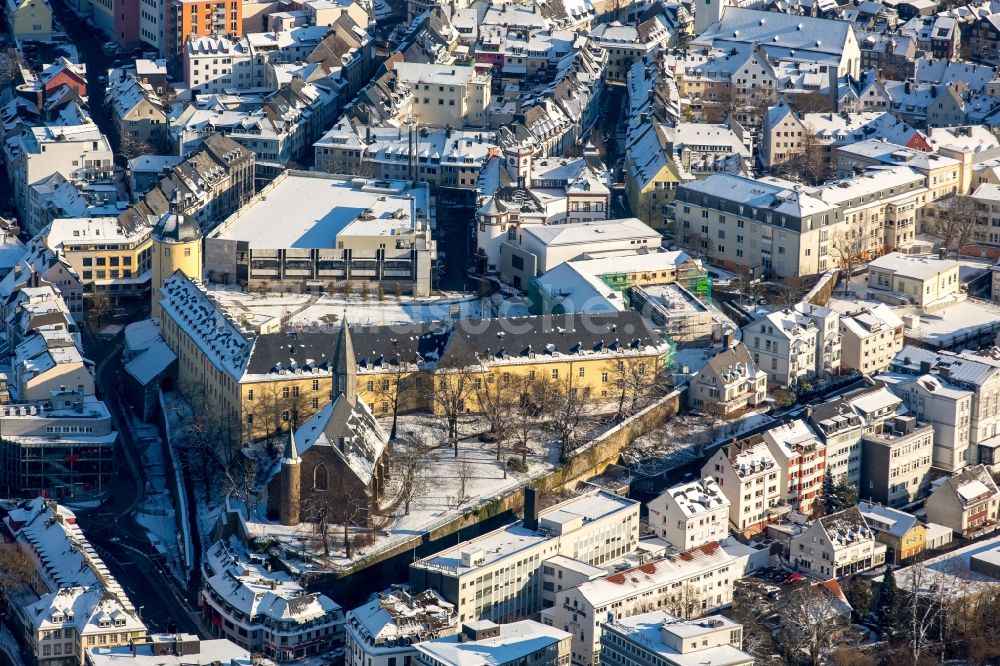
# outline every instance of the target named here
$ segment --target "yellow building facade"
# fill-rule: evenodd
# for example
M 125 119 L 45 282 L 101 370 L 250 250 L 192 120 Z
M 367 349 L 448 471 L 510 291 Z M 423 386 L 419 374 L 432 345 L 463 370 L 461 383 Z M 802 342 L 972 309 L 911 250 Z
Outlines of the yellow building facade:
M 148 289 L 152 242 L 150 236 L 150 227 L 128 228 L 120 224 L 117 217 L 98 217 L 94 218 L 68 218 L 56 219 L 51 223 L 46 240 L 47 247 L 61 254 L 77 273 L 87 294 L 104 293 L 112 297 L 140 295 Z
M 530 383 L 536 395 L 566 392 L 593 402 L 612 405 L 638 391 L 654 388 L 669 346 L 633 312 L 583 317 L 572 315 L 413 325 L 403 332 L 398 326 L 350 327 L 358 366 L 356 391 L 378 417 L 415 411 L 476 413 L 483 411 L 483 402 L 498 399 L 511 400 Z M 309 418 L 330 402 L 332 393 L 330 362 L 337 330 L 254 335 L 238 330 L 195 283 L 178 271 L 166 280 L 160 291 L 161 335 L 178 357 L 178 386 L 243 443 L 282 431 Z

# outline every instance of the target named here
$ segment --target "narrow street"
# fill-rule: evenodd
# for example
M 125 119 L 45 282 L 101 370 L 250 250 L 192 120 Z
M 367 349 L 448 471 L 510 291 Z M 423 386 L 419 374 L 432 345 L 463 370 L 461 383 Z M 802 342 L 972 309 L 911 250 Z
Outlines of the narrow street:
M 141 501 L 145 482 L 145 475 L 135 442 L 124 418 L 126 408 L 118 391 L 123 343 L 121 334 L 112 342 L 98 339 L 88 330 L 84 337 L 84 344 L 89 356 L 97 363 L 96 378 L 100 394 L 111 413 L 120 436 L 118 472 L 111 498 L 96 510 L 78 512 L 78 521 L 88 538 L 131 599 L 142 600 L 140 614 L 142 619 L 152 631 L 179 631 L 207 635 L 198 613 L 196 596 L 181 589 L 166 569 L 159 555 L 144 536 L 144 530 L 132 518 L 135 507 Z
M 113 64 L 103 49 L 106 42 L 104 37 L 67 7 L 65 0 L 52 0 L 51 5 L 54 13 L 62 25 L 66 33 L 76 46 L 87 69 L 88 110 L 98 127 L 106 134 L 112 134 L 108 116 L 104 105 L 106 88 L 106 82 L 99 79 L 106 76 L 108 68 Z

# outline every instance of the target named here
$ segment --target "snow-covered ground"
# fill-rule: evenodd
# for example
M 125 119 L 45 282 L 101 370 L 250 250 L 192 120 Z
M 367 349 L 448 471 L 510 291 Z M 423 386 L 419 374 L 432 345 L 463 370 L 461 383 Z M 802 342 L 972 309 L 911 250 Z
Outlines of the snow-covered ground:
M 318 295 L 302 294 L 269 294 L 249 293 L 209 284 L 210 293 L 230 314 L 236 321 L 248 321 L 256 317 L 278 317 L 285 326 L 320 326 L 337 322 L 345 313 L 352 324 L 372 325 L 520 316 L 528 315 L 528 302 L 524 298 L 495 296 L 488 299 L 466 294 L 446 294 L 438 298 L 417 298 L 387 294 L 380 301 L 374 294 L 364 299 L 357 295 L 327 294 Z
M 683 466 L 700 458 L 713 445 L 737 436 L 774 419 L 762 412 L 749 412 L 729 422 L 721 424 L 716 423 L 713 430 L 712 424 L 703 417 L 691 414 L 676 417 L 657 429 L 637 439 L 622 452 L 621 464 L 639 475 L 655 476 Z
M 155 426 L 138 421 L 130 414 L 130 428 L 142 453 L 142 459 L 147 479 L 146 494 L 142 503 L 137 507 L 134 518 L 145 530 L 150 542 L 162 556 L 171 573 L 178 581 L 186 582 L 187 578 L 180 555 L 180 532 L 178 528 L 176 511 L 169 485 L 172 481 L 165 464 L 165 446 Z
M 980 300 L 967 300 L 950 306 L 937 312 L 920 314 L 918 327 L 906 329 L 906 336 L 923 341 L 936 347 L 950 345 L 953 339 L 969 336 L 975 329 L 982 327 L 997 327 L 1000 322 L 1000 306 Z
M 282 544 L 286 557 L 294 558 L 304 551 L 311 553 L 307 563 L 298 565 L 304 569 L 341 568 L 353 560 L 387 550 L 446 523 L 495 499 L 506 495 L 547 473 L 559 463 L 559 447 L 543 430 L 535 429 L 527 457 L 527 468 L 525 472 L 503 471 L 508 459 L 521 457 L 511 443 L 506 446 L 498 462 L 495 444 L 479 440 L 478 433 L 489 429 L 485 421 L 470 418 L 460 426 L 459 456 L 455 457 L 454 448 L 446 443 L 446 425 L 440 417 L 419 414 L 401 416 L 398 425 L 399 438 L 395 445 L 395 459 L 404 458 L 409 447 L 416 445 L 434 447 L 423 456 L 421 491 L 412 499 L 408 515 L 402 502 L 384 517 L 376 541 L 356 547 L 349 561 L 344 550 L 342 527 L 331 528 L 329 540 L 330 556 L 321 556 L 323 547 L 314 525 L 308 522 L 290 528 L 267 519 L 265 512 L 266 502 L 263 498 L 248 512 L 247 527 L 252 535 Z M 401 471 L 396 469 L 382 506 L 394 506 L 399 495 Z M 614 424 L 595 422 L 593 431 L 586 434 L 581 441 L 589 441 Z M 366 530 L 355 529 L 352 534 L 361 536 Z M 242 503 L 231 501 L 230 505 L 243 509 Z M 389 422 L 382 424 L 389 430 Z

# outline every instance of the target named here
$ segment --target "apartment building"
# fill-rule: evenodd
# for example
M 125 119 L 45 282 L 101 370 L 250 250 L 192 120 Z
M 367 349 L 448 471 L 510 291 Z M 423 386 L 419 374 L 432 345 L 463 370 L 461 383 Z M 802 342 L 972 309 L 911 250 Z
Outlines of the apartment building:
M 65 258 L 80 279 L 86 293 L 105 293 L 113 298 L 124 297 L 141 297 L 148 293 L 150 276 L 152 244 L 150 234 L 152 226 L 148 224 L 131 225 L 132 216 L 124 216 L 124 220 L 117 217 L 97 217 L 53 220 L 45 237 L 46 247 Z
M 811 153 L 808 158 L 816 170 L 815 176 L 833 173 L 833 147 L 875 137 L 893 136 L 902 130 L 902 123 L 886 111 L 875 111 L 856 113 L 815 113 L 797 114 L 787 101 L 780 99 L 764 115 L 762 131 L 762 154 L 765 165 L 773 168 L 797 159 L 807 151 Z
M 916 417 L 908 415 L 896 415 L 871 428 L 871 424 L 862 439 L 862 473 L 859 491 L 860 496 L 894 508 L 903 507 L 925 496 L 930 491 L 930 471 L 932 462 L 934 431 L 930 424 L 918 422 Z M 870 401 L 876 403 L 884 397 L 881 393 L 875 393 L 858 399 L 866 404 Z
M 613 84 L 623 85 L 633 64 L 641 60 L 656 49 L 668 46 L 677 36 L 669 27 L 663 17 L 657 15 L 634 25 L 623 25 L 617 21 L 597 24 L 590 32 L 590 38 L 609 53 L 606 74 L 607 80 Z
M 534 615 L 542 608 L 542 566 L 546 560 L 560 555 L 592 565 L 601 565 L 632 552 L 638 543 L 639 529 L 639 503 L 604 491 L 598 491 L 557 504 L 543 511 L 538 511 L 534 491 L 529 489 L 526 496 L 524 520 L 410 564 L 410 584 L 415 589 L 433 588 L 456 607 L 460 622 L 483 620 L 499 621 L 506 617 Z
M 53 14 L 51 6 L 47 0 L 10 0 L 4 3 L 4 8 L 8 29 L 13 37 L 19 41 L 50 41 L 52 37 L 52 22 Z
M 6 542 L 20 543 L 30 557 L 35 574 L 32 586 L 11 592 L 9 621 L 14 622 L 36 666 L 83 666 L 87 649 L 130 644 L 145 638 L 147 630 L 134 606 L 78 526 L 75 513 L 41 496 L 30 500 L 5 502 L 1 506 L 0 533 Z
M 345 627 L 345 666 L 401 666 L 416 661 L 419 655 L 416 646 L 418 642 L 455 635 L 460 629 L 455 607 L 433 590 L 426 590 L 418 594 L 412 594 L 403 586 L 397 586 L 382 593 L 364 605 L 347 612 Z
M 827 308 L 806 303 L 799 303 L 793 307 L 766 314 L 743 328 L 743 338 L 758 368 L 767 374 L 768 380 L 781 386 L 796 386 L 804 381 L 837 372 L 840 366 L 842 345 L 837 313 Z
M 412 112 L 415 120 L 422 125 L 441 127 L 458 125 L 462 127 L 486 127 L 489 123 L 487 111 L 490 104 L 491 86 L 491 75 L 468 66 L 428 64 L 411 62 L 395 62 L 390 65 L 395 74 L 398 84 L 407 87 L 413 93 Z
M 237 90 L 260 89 L 265 87 L 266 65 L 263 57 L 255 53 L 247 37 L 232 39 L 224 35 L 208 35 L 210 36 L 191 37 L 185 41 L 183 61 L 184 73 L 184 81 L 190 89 L 207 94 L 216 94 Z
M 152 634 L 130 646 L 107 647 L 103 648 L 96 647 L 88 650 L 86 666 L 164 666 L 164 661 L 171 665 L 185 662 L 197 664 L 212 662 L 227 666 L 233 666 L 237 664 L 252 663 L 251 652 L 225 639 L 216 639 L 202 640 L 197 635 L 178 633 Z
M 314 160 L 316 170 L 336 174 L 370 174 L 372 178 L 389 179 L 422 179 L 437 187 L 474 191 L 479 189 L 481 172 L 491 160 L 497 159 L 498 172 L 500 148 L 496 144 L 495 132 L 426 127 L 363 126 L 342 119 L 314 143 Z
M 921 308 L 928 308 L 945 304 L 953 300 L 960 293 L 959 265 L 957 261 L 904 254 L 897 252 L 892 252 L 869 262 L 868 267 L 868 289 L 869 297 L 893 304 L 911 304 Z
M 350 179 L 312 172 L 286 170 L 237 211 L 224 220 L 204 239 L 206 275 L 212 282 L 284 285 L 381 283 L 387 291 L 398 284 L 401 289 L 418 296 L 429 295 L 437 249 L 431 232 L 437 222 L 428 184 L 419 182 Z M 281 216 L 285 223 L 276 229 L 272 222 Z
M 340 606 L 321 593 L 308 593 L 302 585 L 285 572 L 271 570 L 264 560 L 237 550 L 231 542 L 220 540 L 207 550 L 202 562 L 202 585 L 199 597 L 199 604 L 217 638 L 225 638 L 250 651 L 262 654 L 280 663 L 295 661 L 337 650 L 344 645 L 344 616 Z
M 772 274 L 778 277 L 796 277 L 823 272 L 837 265 L 831 247 L 833 239 L 831 224 L 835 230 L 843 219 L 840 209 L 809 193 L 803 186 L 768 180 L 754 180 L 726 174 L 713 174 L 704 179 L 678 185 L 674 203 L 678 242 L 685 247 L 693 247 L 705 254 L 710 262 L 731 270 L 756 275 Z
M 950 195 L 966 193 L 967 189 L 962 182 L 962 163 L 957 159 L 940 154 L 920 150 L 877 139 L 869 139 L 835 147 L 836 169 L 838 177 L 847 178 L 863 172 L 872 167 L 907 166 L 924 176 L 924 184 L 927 189 L 926 202 L 936 201 Z
M 117 432 L 106 405 L 92 396 L 86 396 L 73 390 L 66 390 L 41 401 L 0 406 L 0 426 L 4 434 L 0 444 L 0 487 L 7 496 L 37 497 L 42 496 L 54 498 L 100 496 L 111 490 L 115 473 Z
M 158 181 L 125 215 L 130 217 L 121 221 L 125 225 L 143 226 L 151 224 L 150 220 L 158 220 L 168 213 L 173 213 L 194 221 L 203 229 L 211 229 L 246 203 L 254 195 L 256 154 L 230 138 L 218 133 L 213 133 L 204 137 L 197 149 L 178 164 L 169 167 Z
M 885 563 L 887 547 L 877 541 L 857 506 L 819 518 L 803 530 L 801 534 L 792 537 L 789 546 L 789 559 L 792 565 L 807 574 L 824 580 L 840 578 L 881 566 Z
M 927 374 L 914 377 L 888 375 L 885 379 L 893 393 L 901 398 L 909 413 L 921 421 L 930 424 L 934 431 L 932 463 L 933 467 L 950 472 L 956 472 L 969 465 L 976 463 L 976 449 L 970 443 L 972 408 L 975 395 L 973 391 L 957 387 L 932 374 Z
M 729 521 L 732 529 L 746 533 L 758 533 L 764 529 L 773 512 L 784 500 L 781 490 L 783 480 L 779 478 L 784 472 L 772 455 L 766 442 L 759 435 L 750 438 L 729 443 L 720 448 L 703 466 L 701 472 L 702 477 L 713 477 L 730 503 Z
M 590 666 L 600 663 L 601 641 L 604 623 L 658 609 L 686 619 L 698 618 L 731 604 L 734 583 L 761 565 L 763 552 L 732 539 L 721 543 L 711 542 L 687 551 L 583 583 L 559 593 L 556 605 L 541 612 L 541 620 L 544 624 L 569 632 L 573 635 L 571 661 L 581 666 Z
M 660 249 L 663 236 L 636 218 L 625 218 L 572 224 L 518 225 L 500 245 L 500 277 L 504 282 L 517 288 L 526 289 L 535 276 L 546 272 L 560 264 L 585 255 L 624 250 Z
M 861 440 L 865 425 L 864 420 L 852 407 L 847 399 L 838 398 L 815 406 L 807 406 L 806 413 L 808 422 L 826 444 L 826 471 L 835 483 L 845 478 L 847 483 L 856 486 L 860 483 L 862 457 Z
M 33 235 L 40 232 L 44 218 L 40 201 L 35 205 L 30 204 L 30 186 L 57 173 L 70 181 L 84 183 L 110 182 L 113 168 L 113 154 L 108 140 L 93 123 L 73 126 L 46 126 L 30 127 L 9 138 L 6 148 L 8 159 L 8 175 L 11 180 L 14 201 L 20 213 L 20 218 L 26 230 Z
M 895 358 L 891 367 L 892 371 L 913 375 L 932 374 L 952 386 L 973 392 L 969 428 L 969 450 L 967 465 L 990 459 L 1000 442 L 1000 362 L 988 354 L 936 352 L 908 345 Z
M 239 37 L 243 35 L 242 3 L 237 0 L 168 0 L 167 38 L 168 58 L 180 58 L 183 53 L 184 45 L 190 37 L 201 37 L 219 35 L 227 35 L 231 37 Z
M 933 491 L 926 501 L 927 517 L 928 521 L 949 527 L 956 535 L 970 538 L 996 529 L 1000 507 L 1000 491 L 984 465 L 977 465 L 966 468 L 936 484 Z
M 56 394 L 71 391 L 87 396 L 95 395 L 95 385 L 91 369 L 92 363 L 84 357 L 74 334 L 62 329 L 43 328 L 34 332 L 13 348 L 9 361 L 11 368 L 10 382 L 8 387 L 15 400 L 26 402 L 43 401 Z
M 728 666 L 754 666 L 754 657 L 742 650 L 743 626 L 721 615 L 712 615 L 693 620 L 683 620 L 661 609 L 604 623 L 601 638 L 600 663 L 604 666 L 687 666 L 693 663 L 704 664 L 724 664 Z
M 565 632 L 532 620 L 523 620 L 500 625 L 484 620 L 463 624 L 460 635 L 436 638 L 415 644 L 417 655 L 415 662 L 421 666 L 568 666 L 571 636 Z
M 691 379 L 688 390 L 688 405 L 695 409 L 719 411 L 723 416 L 730 416 L 764 404 L 767 397 L 767 374 L 757 366 L 744 343 L 741 342 L 713 356 Z
M 926 537 L 928 529 L 912 514 L 868 501 L 860 501 L 858 508 L 877 541 L 886 545 L 886 562 L 897 565 L 924 552 L 926 548 Z
M 884 303 L 840 316 L 840 330 L 842 338 L 842 348 L 841 363 L 843 369 L 856 369 L 867 375 L 883 372 L 888 369 L 893 359 L 903 347 L 904 333 L 903 322 Z
M 655 533 L 680 551 L 686 551 L 713 541 L 721 541 L 729 536 L 729 500 L 722 491 L 714 477 L 705 477 L 701 479 L 675 485 L 647 503 L 649 514 L 648 523 Z
M 822 200 L 841 209 L 845 226 L 835 231 L 832 241 L 838 253 L 847 252 L 864 257 L 874 257 L 888 250 L 907 249 L 913 246 L 922 214 L 929 199 L 925 176 L 911 166 L 887 166 L 875 168 L 820 188 L 817 193 Z
M 822 493 L 822 485 L 826 467 L 826 445 L 804 421 L 797 419 L 788 423 L 771 428 L 763 433 L 763 439 L 776 463 L 783 471 L 779 476 L 780 485 L 779 490 L 780 494 L 792 508 L 804 514 L 810 514 L 817 499 Z

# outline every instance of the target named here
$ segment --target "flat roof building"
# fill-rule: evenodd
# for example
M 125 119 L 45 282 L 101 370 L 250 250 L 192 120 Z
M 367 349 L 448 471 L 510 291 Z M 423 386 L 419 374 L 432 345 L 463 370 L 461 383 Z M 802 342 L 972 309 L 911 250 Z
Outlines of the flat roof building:
M 553 506 L 542 512 L 536 512 L 533 493 L 527 497 L 524 520 L 410 564 L 410 583 L 416 589 L 434 588 L 458 608 L 460 622 L 484 619 L 500 619 L 515 613 L 529 617 L 541 609 L 541 582 L 542 562 L 561 554 L 592 565 L 600 565 L 633 551 L 639 538 L 639 503 L 604 491 L 597 491 Z
M 340 282 L 370 282 L 399 283 L 416 295 L 428 295 L 431 287 L 431 274 L 437 246 L 431 236 L 435 221 L 428 184 L 408 181 L 370 180 L 299 171 L 286 171 L 215 229 L 205 240 L 206 276 L 216 282 L 278 283 L 322 287 Z
M 684 620 L 661 610 L 642 614 L 605 623 L 601 641 L 601 663 L 607 666 L 693 666 L 703 664 L 715 666 L 752 666 L 755 658 L 742 650 L 742 625 L 720 615 L 714 615 L 695 620 Z

